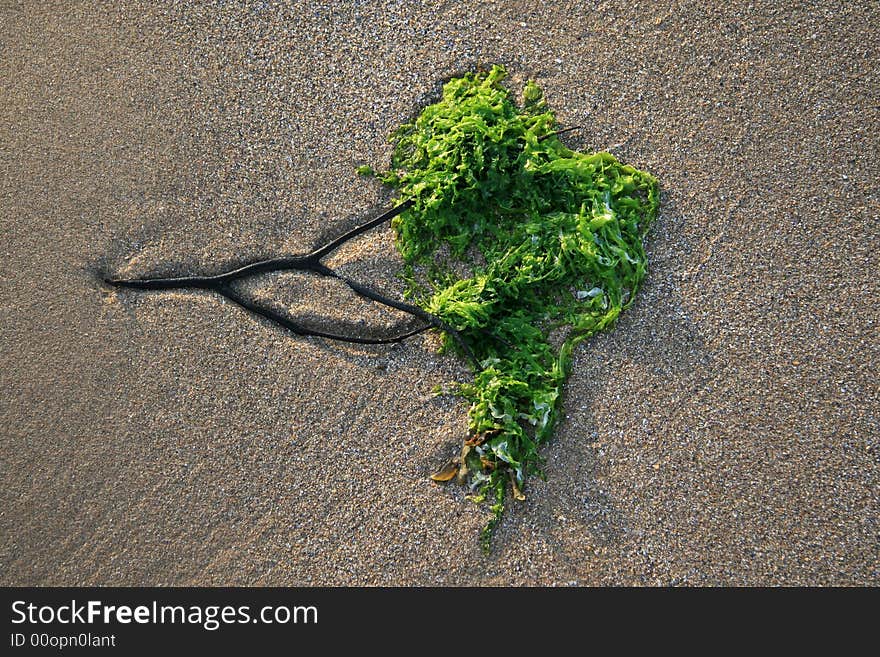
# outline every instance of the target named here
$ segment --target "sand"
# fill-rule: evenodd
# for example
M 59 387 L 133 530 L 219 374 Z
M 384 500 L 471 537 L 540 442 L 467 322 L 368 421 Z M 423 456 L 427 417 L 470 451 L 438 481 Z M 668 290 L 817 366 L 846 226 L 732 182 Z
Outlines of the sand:
M 880 243 L 880 11 L 876 2 L 816 3 L 809 9 L 738 0 L 719 10 L 694 2 L 649 5 L 531 2 L 140 3 L 36 3 L 10 0 L 0 3 L 0 364 L 0 582 L 9 585 L 877 585 L 880 581 L 880 415 L 877 248 Z M 463 402 L 430 393 L 436 385 L 468 378 L 466 364 L 436 353 L 436 337 L 422 336 L 396 346 L 360 347 L 289 335 L 208 293 L 114 291 L 101 284 L 102 274 L 138 276 L 211 271 L 244 259 L 303 252 L 388 207 L 389 193 L 354 173 L 357 165 L 388 163 L 387 134 L 436 94 L 440 80 L 490 61 L 507 64 L 515 87 L 531 76 L 542 86 L 562 125 L 586 126 L 564 138 L 572 148 L 607 151 L 661 179 L 663 208 L 648 243 L 650 269 L 644 290 L 614 329 L 579 346 L 565 394 L 565 418 L 546 449 L 546 480 L 530 481 L 525 503 L 511 502 L 489 555 L 481 554 L 477 535 L 488 515 L 457 487 L 433 484 L 426 475 L 455 452 L 467 428 Z M 363 332 L 386 330 L 401 318 L 315 277 L 291 274 L 255 280 L 247 289 L 319 325 L 361 320 Z M 331 264 L 392 294 L 401 293 L 390 230 L 379 228 L 334 255 Z

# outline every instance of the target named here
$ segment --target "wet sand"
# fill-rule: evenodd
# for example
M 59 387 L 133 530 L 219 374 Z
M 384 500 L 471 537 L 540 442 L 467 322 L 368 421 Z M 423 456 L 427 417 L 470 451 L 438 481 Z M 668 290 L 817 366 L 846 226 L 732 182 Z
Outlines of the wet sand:
M 3 243 L 0 270 L 0 580 L 7 585 L 877 585 L 880 581 L 880 410 L 878 317 L 880 133 L 880 13 L 876 3 L 818 3 L 809 10 L 742 1 L 720 10 L 682 1 L 648 14 L 612 3 L 314 3 L 38 3 L 0 2 L 0 233 Z M 388 192 L 356 175 L 357 165 L 388 163 L 387 134 L 436 94 L 439 80 L 490 61 L 506 64 L 517 88 L 530 76 L 542 87 L 561 124 L 586 126 L 564 140 L 578 150 L 606 150 L 660 178 L 662 211 L 648 242 L 650 268 L 645 287 L 614 330 L 580 345 L 565 393 L 565 418 L 546 450 L 546 481 L 531 480 L 524 503 L 511 502 L 488 557 L 477 541 L 488 512 L 464 499 L 463 489 L 431 483 L 427 474 L 455 452 L 466 430 L 466 409 L 460 400 L 430 394 L 435 385 L 468 378 L 466 364 L 436 353 L 436 337 L 423 335 L 396 346 L 360 347 L 289 335 L 208 293 L 114 291 L 101 284 L 102 274 L 138 276 L 216 271 L 226 263 L 305 251 L 389 206 Z M 363 318 L 363 332 L 386 330 L 401 318 L 313 276 L 266 276 L 246 287 L 318 325 Z M 392 293 L 400 293 L 399 262 L 388 229 L 377 229 L 333 255 L 332 265 Z

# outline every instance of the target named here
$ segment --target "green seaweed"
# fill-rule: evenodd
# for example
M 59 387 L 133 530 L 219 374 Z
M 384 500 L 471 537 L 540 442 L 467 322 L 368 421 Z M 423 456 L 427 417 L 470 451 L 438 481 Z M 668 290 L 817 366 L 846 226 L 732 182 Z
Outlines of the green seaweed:
M 519 500 L 529 475 L 541 475 L 540 445 L 550 438 L 560 415 L 562 385 L 569 372 L 574 346 L 589 336 L 613 326 L 621 311 L 631 304 L 647 269 L 643 240 L 659 208 L 658 182 L 652 175 L 622 164 L 607 152 L 587 154 L 570 150 L 559 141 L 554 114 L 548 109 L 541 90 L 532 81 L 526 84 L 519 105 L 504 84 L 506 69 L 496 66 L 452 79 L 443 86 L 442 98 L 392 134 L 394 148 L 390 168 L 382 173 L 361 166 L 364 175 L 374 175 L 398 192 L 399 202 L 410 201 L 412 206 L 393 220 L 397 247 L 409 268 L 409 294 L 414 302 L 458 331 L 479 361 L 472 382 L 459 384 L 454 390 L 469 402 L 469 435 L 454 463 L 455 473 L 435 477 L 438 481 L 456 478 L 470 487 L 474 501 L 488 503 L 492 515 L 481 536 L 486 550 L 503 512 L 507 486 Z M 446 335 L 443 348 L 461 349 Z

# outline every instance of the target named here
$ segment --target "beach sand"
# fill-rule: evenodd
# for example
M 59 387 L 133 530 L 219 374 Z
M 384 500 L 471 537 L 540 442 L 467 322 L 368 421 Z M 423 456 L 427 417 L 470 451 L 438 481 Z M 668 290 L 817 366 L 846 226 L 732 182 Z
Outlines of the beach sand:
M 880 242 L 880 10 L 875 2 L 816 3 L 809 9 L 738 0 L 719 10 L 694 2 L 667 3 L 663 9 L 602 3 L 498 2 L 33 3 L 0 2 L 0 364 L 0 582 L 14 585 L 880 585 L 880 431 L 878 246 Z M 530 480 L 525 503 L 511 501 L 488 556 L 477 538 L 488 511 L 466 500 L 463 488 L 432 483 L 428 473 L 456 452 L 467 430 L 466 406 L 458 398 L 431 395 L 436 385 L 469 379 L 466 363 L 437 352 L 437 336 L 423 335 L 394 346 L 361 347 L 290 335 L 209 293 L 115 291 L 101 277 L 210 272 L 246 259 L 304 252 L 390 206 L 388 191 L 356 174 L 357 165 L 388 165 L 388 134 L 437 94 L 442 79 L 493 61 L 507 65 L 515 90 L 530 77 L 542 87 L 562 126 L 585 126 L 563 140 L 577 150 L 604 150 L 660 178 L 663 207 L 647 244 L 650 265 L 645 287 L 614 329 L 579 346 L 565 391 L 564 418 L 544 453 L 546 480 Z M 288 274 L 263 277 L 245 287 L 321 327 L 362 319 L 364 333 L 390 328 L 402 318 L 314 276 Z M 390 229 L 382 227 L 338 251 L 331 264 L 396 296 L 402 288 Z

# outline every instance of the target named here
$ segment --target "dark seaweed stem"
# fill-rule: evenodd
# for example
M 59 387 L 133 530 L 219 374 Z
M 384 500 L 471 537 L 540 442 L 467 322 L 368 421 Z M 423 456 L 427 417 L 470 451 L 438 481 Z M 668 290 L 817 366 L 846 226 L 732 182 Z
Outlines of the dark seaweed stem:
M 341 335 L 304 327 L 272 309 L 257 304 L 236 292 L 233 288 L 226 286 L 216 291 L 248 311 L 269 320 L 298 335 L 317 337 L 358 344 L 385 344 L 396 343 L 423 332 L 431 327 L 431 325 L 424 325 L 398 335 L 386 338 L 369 338 Z
M 407 200 L 376 218 L 347 232 L 338 238 L 306 255 L 299 255 L 256 261 L 214 276 L 199 276 L 143 279 L 105 279 L 105 282 L 113 286 L 153 290 L 187 288 L 215 289 L 218 285 L 227 284 L 233 281 L 262 273 L 285 270 L 310 271 L 327 276 L 335 276 L 334 272 L 320 262 L 322 258 L 353 238 L 393 218 L 412 206 L 413 201 Z
M 434 315 L 416 306 L 406 303 L 387 298 L 373 290 L 354 281 L 337 275 L 339 279 L 360 296 L 374 300 L 385 305 L 408 313 L 428 323 L 428 328 L 432 326 L 448 333 L 456 342 L 474 366 L 479 370 L 479 362 L 470 348 L 463 339 L 458 331 Z
M 392 299 L 364 285 L 340 275 L 322 263 L 321 259 L 348 241 L 393 218 L 412 206 L 413 201 L 407 200 L 376 218 L 353 229 L 306 255 L 299 255 L 256 261 L 213 276 L 195 276 L 137 279 L 117 279 L 105 278 L 105 282 L 112 286 L 146 290 L 193 289 L 210 290 L 222 295 L 248 311 L 269 320 L 298 335 L 318 337 L 359 344 L 385 344 L 399 342 L 433 327 L 449 333 L 473 363 L 477 364 L 473 354 L 458 332 L 437 317 L 416 306 Z M 305 327 L 291 320 L 272 309 L 260 305 L 237 292 L 231 285 L 234 281 L 263 273 L 286 270 L 309 271 L 319 275 L 338 279 L 360 296 L 409 314 L 423 321 L 425 325 L 388 338 L 367 338 L 330 333 Z
M 572 131 L 577 130 L 582 128 L 582 126 L 572 126 L 570 127 L 554 131 L 544 135 L 537 138 L 539 142 L 544 140 L 552 136 L 556 136 Z

